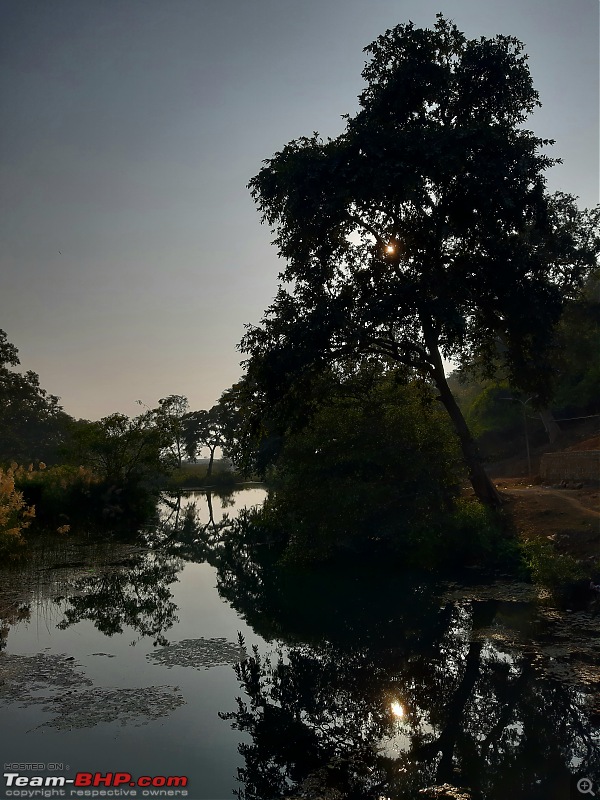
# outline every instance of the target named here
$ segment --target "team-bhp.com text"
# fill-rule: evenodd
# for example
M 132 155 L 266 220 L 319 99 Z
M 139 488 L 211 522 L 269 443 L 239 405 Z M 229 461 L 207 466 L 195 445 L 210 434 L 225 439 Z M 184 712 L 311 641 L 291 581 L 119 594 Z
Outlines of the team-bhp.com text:
M 110 772 L 104 773 L 78 772 L 73 779 L 62 776 L 34 776 L 22 775 L 17 772 L 4 772 L 6 797 L 65 797 L 67 788 L 71 797 L 137 797 L 136 789 L 141 787 L 143 797 L 157 796 L 164 797 L 187 797 L 188 792 L 179 788 L 187 786 L 188 780 L 186 776 L 141 776 L 135 780 L 128 772 Z

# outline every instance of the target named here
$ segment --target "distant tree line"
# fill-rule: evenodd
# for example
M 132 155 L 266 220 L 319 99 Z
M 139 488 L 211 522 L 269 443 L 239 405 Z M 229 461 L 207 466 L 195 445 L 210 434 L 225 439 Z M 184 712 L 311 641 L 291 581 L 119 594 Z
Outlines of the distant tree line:
M 19 373 L 18 350 L 0 329 L 0 551 L 18 551 L 23 544 L 23 532 L 34 527 L 65 532 L 76 526 L 126 528 L 132 532 L 153 513 L 158 494 L 187 458 L 194 462 L 205 447 L 210 455 L 205 479 L 211 479 L 216 449 L 224 446 L 228 416 L 225 408 L 218 404 L 209 410 L 190 411 L 187 398 L 173 394 L 160 400 L 156 408 L 147 408 L 135 417 L 114 413 L 97 421 L 77 420 L 64 412 L 58 398 L 42 388 L 37 374 L 31 371 Z

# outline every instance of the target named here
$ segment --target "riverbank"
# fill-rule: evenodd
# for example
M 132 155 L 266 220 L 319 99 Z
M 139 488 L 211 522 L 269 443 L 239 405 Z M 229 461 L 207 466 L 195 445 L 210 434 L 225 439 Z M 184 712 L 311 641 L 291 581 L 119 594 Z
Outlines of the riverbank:
M 495 481 L 503 500 L 505 512 L 509 515 L 520 537 L 524 540 L 536 539 L 552 543 L 558 553 L 572 556 L 579 561 L 598 561 L 600 557 L 600 491 L 597 487 L 585 486 L 580 489 L 556 488 L 533 484 L 526 478 L 503 478 Z

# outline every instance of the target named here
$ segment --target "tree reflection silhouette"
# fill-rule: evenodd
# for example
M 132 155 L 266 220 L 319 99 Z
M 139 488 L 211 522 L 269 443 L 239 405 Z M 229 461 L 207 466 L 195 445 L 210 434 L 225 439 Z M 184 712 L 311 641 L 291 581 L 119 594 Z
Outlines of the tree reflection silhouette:
M 3 602 L 0 601 L 0 652 L 6 647 L 8 637 L 11 627 L 22 621 L 27 621 L 30 617 L 30 609 L 28 605 L 13 601 Z
M 183 565 L 171 556 L 158 552 L 145 552 L 134 556 L 122 564 L 98 566 L 95 573 L 77 579 L 73 587 L 75 591 L 66 598 L 67 606 L 64 611 L 64 618 L 57 627 L 63 630 L 83 620 L 90 620 L 98 630 L 108 636 L 122 633 L 125 626 L 132 628 L 142 637 L 152 637 L 154 646 L 169 644 L 165 634 L 178 620 L 176 615 L 177 607 L 173 601 L 169 585 L 177 580 L 177 575 Z
M 165 496 L 162 503 L 163 507 L 157 526 L 147 532 L 146 541 L 152 548 L 162 552 L 177 556 L 185 561 L 199 562 L 210 561 L 212 552 L 219 546 L 222 531 L 232 523 L 228 515 L 224 514 L 220 522 L 215 522 L 212 491 L 208 490 L 194 495 L 192 502 L 182 503 L 183 495 Z M 201 495 L 206 502 L 207 522 L 201 522 L 198 499 Z M 234 505 L 234 500 L 230 494 L 218 494 L 222 508 Z
M 231 523 L 226 514 L 221 522 L 215 523 L 211 494 L 207 491 L 204 495 L 207 504 L 208 522 L 200 523 L 196 502 L 183 504 L 181 495 L 163 497 L 158 524 L 145 533 L 145 543 L 150 549 L 138 553 L 120 564 L 98 565 L 93 573 L 77 579 L 66 600 L 67 606 L 58 627 L 64 629 L 83 620 L 91 620 L 97 629 L 108 636 L 122 633 L 126 626 L 138 632 L 141 637 L 152 637 L 155 646 L 169 644 L 165 634 L 178 620 L 176 615 L 177 607 L 173 600 L 169 585 L 177 581 L 177 576 L 186 561 L 203 562 L 218 548 L 221 532 Z M 221 498 L 222 507 L 233 504 L 228 498 Z
M 444 784 L 464 788 L 473 799 L 565 800 L 572 774 L 600 775 L 598 731 L 591 728 L 583 694 L 574 687 L 546 677 L 537 665 L 536 645 L 508 643 L 489 636 L 499 616 L 497 601 L 440 602 L 427 586 L 396 574 L 379 571 L 302 573 L 275 567 L 272 544 L 249 517 L 231 526 L 211 558 L 217 567 L 219 591 L 264 638 L 277 638 L 288 646 L 267 659 L 257 652 L 235 669 L 245 696 L 237 699 L 237 709 L 221 715 L 251 738 L 239 746 L 246 763 L 239 771 L 238 797 L 253 800 L 301 796 L 305 798 L 403 798 L 443 796 L 419 792 Z M 401 719 L 392 714 L 392 702 L 405 711 Z

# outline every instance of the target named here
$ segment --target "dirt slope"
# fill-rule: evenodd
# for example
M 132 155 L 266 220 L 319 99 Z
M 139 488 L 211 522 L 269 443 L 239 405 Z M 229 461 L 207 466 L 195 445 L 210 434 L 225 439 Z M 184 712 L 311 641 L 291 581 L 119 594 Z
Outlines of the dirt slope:
M 510 515 L 516 528 L 524 538 L 544 538 L 554 542 L 558 552 L 568 553 L 578 559 L 594 561 L 600 559 L 600 493 L 597 487 L 584 487 L 578 490 L 549 488 L 539 485 L 534 485 L 522 478 L 506 478 L 494 480 L 504 501 L 506 513 Z

